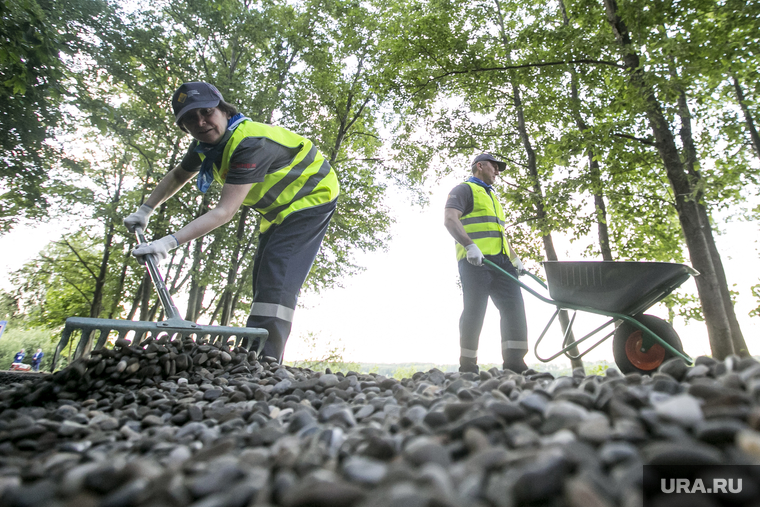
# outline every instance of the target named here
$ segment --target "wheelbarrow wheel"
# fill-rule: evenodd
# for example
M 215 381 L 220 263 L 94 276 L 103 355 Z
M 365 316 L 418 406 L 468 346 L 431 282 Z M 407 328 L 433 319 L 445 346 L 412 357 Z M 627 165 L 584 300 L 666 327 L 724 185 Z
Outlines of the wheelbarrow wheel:
M 654 344 L 645 352 L 641 351 L 643 336 L 642 330 L 627 322 L 623 322 L 616 331 L 613 340 L 613 353 L 615 361 L 621 372 L 625 374 L 636 372 L 644 374 L 652 374 L 659 366 L 674 355 L 658 343 Z M 681 341 L 674 329 L 668 322 L 651 315 L 640 315 L 634 318 L 651 330 L 667 343 L 680 352 L 683 352 Z

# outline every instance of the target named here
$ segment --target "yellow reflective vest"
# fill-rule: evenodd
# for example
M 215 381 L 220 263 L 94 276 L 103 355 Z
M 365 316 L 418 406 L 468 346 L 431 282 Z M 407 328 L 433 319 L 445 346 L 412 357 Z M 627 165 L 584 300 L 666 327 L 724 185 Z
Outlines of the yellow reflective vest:
M 214 180 L 223 185 L 229 169 L 230 158 L 238 145 L 244 138 L 253 137 L 266 138 L 288 148 L 301 148 L 296 156 L 284 167 L 270 169 L 263 182 L 255 183 L 242 203 L 252 207 L 262 215 L 260 230 L 263 234 L 272 224 L 280 224 L 291 213 L 330 202 L 339 196 L 339 184 L 336 174 L 322 154 L 309 139 L 283 128 L 246 120 L 237 126 L 224 148 L 221 168 L 214 164 L 213 170 Z M 200 154 L 203 161 L 204 155 Z
M 507 240 L 504 227 L 505 223 L 505 217 L 503 209 L 497 199 L 483 187 L 471 182 L 464 182 L 472 189 L 473 201 L 473 210 L 469 213 L 459 217 L 465 231 L 484 255 L 496 255 L 502 253 L 509 257 L 511 249 Z M 456 253 L 458 261 L 466 258 L 466 249 L 457 242 L 456 247 Z

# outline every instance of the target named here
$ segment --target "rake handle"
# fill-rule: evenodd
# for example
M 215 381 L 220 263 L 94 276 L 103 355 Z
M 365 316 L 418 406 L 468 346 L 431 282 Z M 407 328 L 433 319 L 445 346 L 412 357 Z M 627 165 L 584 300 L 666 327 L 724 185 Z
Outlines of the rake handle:
M 182 320 L 178 309 L 174 303 L 171 297 L 154 259 L 152 255 L 143 255 L 142 259 L 148 271 L 154 286 L 159 296 L 159 299 L 166 315 L 166 320 L 170 320 L 177 319 Z M 147 243 L 142 229 L 138 227 L 134 230 L 139 245 Z

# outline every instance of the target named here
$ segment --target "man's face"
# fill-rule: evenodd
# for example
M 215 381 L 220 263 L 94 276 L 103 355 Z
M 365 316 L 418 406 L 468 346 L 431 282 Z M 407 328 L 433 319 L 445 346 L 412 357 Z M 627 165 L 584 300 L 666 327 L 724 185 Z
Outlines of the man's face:
M 474 175 L 488 185 L 492 185 L 495 181 L 498 174 L 498 167 L 494 162 L 490 161 L 482 161 L 477 163 L 477 169 Z
M 181 123 L 197 141 L 213 145 L 219 142 L 226 132 L 229 116 L 217 108 L 213 108 L 206 108 L 194 109 L 182 116 Z

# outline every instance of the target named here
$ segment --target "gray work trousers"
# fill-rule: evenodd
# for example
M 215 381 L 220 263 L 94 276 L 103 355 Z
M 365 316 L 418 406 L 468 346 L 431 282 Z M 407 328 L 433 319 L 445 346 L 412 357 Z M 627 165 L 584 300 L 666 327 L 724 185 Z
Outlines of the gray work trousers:
M 487 266 L 474 266 L 464 259 L 458 263 L 463 292 L 464 307 L 460 320 L 460 347 L 464 357 L 476 358 L 479 341 L 489 297 L 492 299 L 500 313 L 500 321 L 502 356 L 505 363 L 524 357 L 528 350 L 527 339 L 527 326 L 523 299 L 519 285 L 502 274 Z M 485 257 L 517 278 L 517 272 L 505 254 Z

